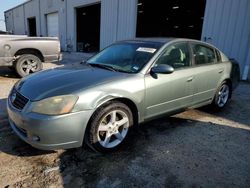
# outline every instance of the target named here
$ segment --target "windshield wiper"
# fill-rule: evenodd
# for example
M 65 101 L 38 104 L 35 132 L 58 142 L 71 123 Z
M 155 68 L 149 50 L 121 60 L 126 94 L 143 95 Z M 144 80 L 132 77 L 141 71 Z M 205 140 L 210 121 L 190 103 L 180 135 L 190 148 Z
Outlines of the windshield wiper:
M 108 70 L 115 71 L 115 72 L 118 71 L 120 71 L 109 65 L 103 64 L 89 63 L 85 63 L 91 66 L 96 67 L 103 68 Z

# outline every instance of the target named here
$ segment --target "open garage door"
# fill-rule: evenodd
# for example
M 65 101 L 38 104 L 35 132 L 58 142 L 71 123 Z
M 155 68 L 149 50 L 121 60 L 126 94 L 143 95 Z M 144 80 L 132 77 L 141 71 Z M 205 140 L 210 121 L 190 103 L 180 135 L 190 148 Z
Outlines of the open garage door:
M 59 30 L 58 17 L 58 13 L 50 13 L 52 14 L 47 14 L 47 36 L 52 37 L 59 37 Z
M 202 29 L 206 0 L 160 0 L 156 1 L 144 0 L 138 0 L 137 25 L 137 31 L 136 33 L 137 37 L 178 37 L 187 38 L 200 39 L 202 31 Z
M 100 20 L 101 4 L 99 3 L 97 4 L 96 4 L 79 8 L 76 9 L 77 13 L 77 51 L 84 52 L 90 52 L 99 51 L 100 41 Z

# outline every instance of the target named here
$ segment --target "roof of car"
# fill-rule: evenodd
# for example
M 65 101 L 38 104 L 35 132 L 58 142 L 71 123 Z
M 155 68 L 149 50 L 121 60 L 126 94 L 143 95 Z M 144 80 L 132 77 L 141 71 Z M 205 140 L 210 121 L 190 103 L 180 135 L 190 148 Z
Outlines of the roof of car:
M 132 38 L 134 39 L 124 40 L 126 42 L 144 42 L 155 43 L 159 43 L 164 44 L 168 42 L 173 40 L 175 38 Z
M 143 42 L 158 43 L 164 44 L 172 41 L 190 41 L 203 42 L 201 41 L 192 39 L 182 38 L 171 38 L 155 37 L 150 38 L 152 37 L 148 38 L 136 38 L 128 40 L 126 40 L 124 41 L 131 42 Z
M 180 42 L 183 41 L 196 42 L 201 43 L 205 45 L 207 45 L 218 50 L 220 50 L 213 45 L 209 43 L 207 43 L 203 41 L 194 39 L 182 38 L 173 38 L 169 37 L 171 38 L 157 37 L 151 37 L 153 38 L 149 37 L 151 38 L 135 38 L 127 40 L 122 41 L 118 41 L 121 42 L 138 43 L 149 43 L 159 45 L 161 46 L 172 41 Z
M 166 43 L 176 39 L 177 38 L 136 38 L 131 40 L 138 41 L 153 42 L 155 42 Z

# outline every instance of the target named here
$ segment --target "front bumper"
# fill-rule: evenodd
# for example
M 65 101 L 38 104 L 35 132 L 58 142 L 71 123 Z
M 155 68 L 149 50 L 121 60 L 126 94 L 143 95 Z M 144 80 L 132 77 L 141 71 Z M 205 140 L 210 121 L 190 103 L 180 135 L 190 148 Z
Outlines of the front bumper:
M 85 131 L 88 122 L 93 112 L 92 110 L 86 111 L 82 111 L 68 114 L 64 115 L 54 116 L 42 115 L 34 113 L 24 113 L 14 108 L 8 99 L 7 108 L 9 117 L 9 121 L 10 125 L 15 133 L 23 140 L 34 147 L 39 149 L 48 150 L 65 149 L 78 147 L 82 146 Z

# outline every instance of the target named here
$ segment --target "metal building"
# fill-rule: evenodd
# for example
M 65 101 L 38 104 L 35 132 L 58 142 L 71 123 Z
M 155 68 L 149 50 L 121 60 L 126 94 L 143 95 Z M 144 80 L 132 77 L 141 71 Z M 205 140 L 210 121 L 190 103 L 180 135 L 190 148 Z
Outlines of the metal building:
M 240 64 L 242 76 L 244 80 L 250 79 L 249 75 L 250 63 L 250 0 L 244 0 L 160 0 L 156 1 L 144 0 L 30 0 L 5 12 L 6 26 L 7 31 L 17 34 L 26 34 L 30 36 L 57 36 L 61 42 L 62 50 L 69 51 L 95 51 L 103 48 L 115 41 L 137 37 L 182 37 L 200 39 L 211 43 L 215 45 L 231 58 L 235 58 Z

